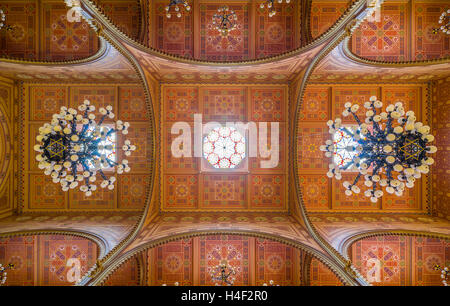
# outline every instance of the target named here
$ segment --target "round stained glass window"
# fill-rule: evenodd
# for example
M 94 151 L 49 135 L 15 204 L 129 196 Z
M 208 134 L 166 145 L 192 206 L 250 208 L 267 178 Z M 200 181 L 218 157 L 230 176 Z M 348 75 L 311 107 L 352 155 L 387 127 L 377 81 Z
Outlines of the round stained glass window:
M 228 169 L 235 168 L 245 157 L 245 139 L 234 127 L 216 127 L 208 135 L 204 137 L 203 144 L 203 155 L 214 168 L 223 169 Z

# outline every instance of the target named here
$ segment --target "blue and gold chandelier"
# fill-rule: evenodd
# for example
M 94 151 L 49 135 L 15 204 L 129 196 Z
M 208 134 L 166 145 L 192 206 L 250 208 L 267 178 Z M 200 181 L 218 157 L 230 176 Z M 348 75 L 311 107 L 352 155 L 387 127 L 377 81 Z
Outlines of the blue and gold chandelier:
M 237 17 L 236 13 L 227 6 L 226 5 L 219 8 L 217 13 L 213 15 L 212 22 L 212 23 L 216 30 L 218 30 L 223 36 L 227 36 L 229 32 L 237 28 Z
M 354 171 L 358 173 L 352 183 L 344 180 L 345 194 L 349 196 L 360 193 L 360 188 L 356 185 L 360 179 L 364 178 L 364 185 L 369 188 L 363 194 L 375 203 L 383 194 L 383 186 L 387 193 L 401 196 L 406 188 L 412 188 L 416 179 L 429 172 L 429 166 L 435 162 L 428 154 L 437 152 L 437 148 L 429 144 L 434 140 L 434 136 L 430 134 L 430 127 L 416 121 L 416 117 L 413 111 L 405 112 L 401 102 L 388 105 L 385 111 L 381 111 L 383 103 L 374 96 L 363 105 L 366 109 L 366 119 L 362 123 L 356 114 L 359 109 L 359 105 L 346 102 L 343 117 L 352 115 L 358 125 L 344 125 L 340 118 L 328 121 L 329 132 L 333 137 L 320 147 L 327 157 L 332 158 L 327 176 L 341 180 L 343 171 Z
M 91 105 L 90 101 L 86 100 L 78 108 L 79 112 L 72 108 L 61 107 L 60 113 L 54 114 L 50 124 L 48 122 L 39 128 L 39 134 L 35 139 L 39 142 L 33 148 L 38 152 L 36 159 L 39 163 L 38 167 L 44 170 L 45 174 L 51 176 L 54 183 L 60 183 L 63 191 L 75 188 L 80 185 L 80 189 L 86 196 L 90 196 L 97 188 L 95 184 L 98 173 L 103 180 L 100 185 L 103 188 L 114 189 L 114 183 L 116 179 L 114 176 L 108 177 L 105 172 L 117 170 L 117 173 L 129 172 L 130 168 L 126 159 L 116 162 L 116 133 L 128 134 L 129 123 L 118 120 L 112 125 L 102 124 L 106 118 L 112 119 L 116 116 L 112 111 L 112 106 L 107 106 L 98 110 L 102 116 L 99 121 L 95 122 L 95 106 Z M 128 156 L 137 148 L 126 139 L 121 149 Z
M 264 0 L 266 1 L 260 4 L 260 8 L 263 9 L 266 7 L 268 8 L 269 13 L 269 17 L 271 17 L 275 15 L 276 14 L 276 10 L 274 4 L 275 0 Z M 278 3 L 283 3 L 283 0 L 277 0 Z M 285 0 L 286 3 L 290 3 L 290 0 Z
M 166 16 L 167 18 L 171 18 L 172 14 L 171 15 L 170 11 L 173 6 L 176 15 L 179 19 L 182 16 L 179 5 L 184 7 L 186 11 L 190 11 L 192 9 L 186 0 L 170 0 L 169 4 L 165 7 L 166 12 Z

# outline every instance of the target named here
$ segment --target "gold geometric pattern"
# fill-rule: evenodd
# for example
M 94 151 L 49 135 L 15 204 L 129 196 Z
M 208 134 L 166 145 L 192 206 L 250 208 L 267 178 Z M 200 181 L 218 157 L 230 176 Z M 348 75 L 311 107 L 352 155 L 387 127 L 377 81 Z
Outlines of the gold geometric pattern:
M 404 154 L 407 160 L 411 158 L 415 159 L 417 162 L 420 158 L 420 155 L 422 151 L 426 148 L 423 147 L 418 143 L 419 139 L 417 138 L 413 140 L 407 139 L 406 138 L 406 142 L 403 146 L 399 147 L 399 152 Z

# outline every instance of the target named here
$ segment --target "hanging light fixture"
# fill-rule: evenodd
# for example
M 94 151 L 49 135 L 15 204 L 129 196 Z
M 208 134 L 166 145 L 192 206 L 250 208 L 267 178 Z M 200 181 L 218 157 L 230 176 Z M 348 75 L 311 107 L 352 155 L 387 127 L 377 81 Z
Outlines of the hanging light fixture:
M 190 11 L 191 9 L 191 8 L 186 0 L 170 0 L 170 3 L 166 6 L 165 11 L 166 9 L 166 16 L 167 18 L 171 18 L 172 14 L 171 15 L 170 11 L 173 6 L 177 17 L 180 18 L 181 18 L 181 14 L 180 7 L 177 5 L 184 6 L 186 11 Z
M 129 172 L 130 168 L 126 159 L 116 163 L 116 132 L 122 132 L 125 136 L 128 132 L 129 122 L 115 121 L 114 127 L 104 125 L 103 121 L 107 118 L 113 119 L 115 115 L 112 111 L 112 106 L 107 106 L 98 110 L 102 116 L 99 121 L 95 122 L 96 116 L 91 112 L 95 111 L 95 106 L 91 105 L 89 100 L 85 100 L 78 108 L 79 112 L 72 108 L 61 107 L 60 113 L 54 114 L 50 124 L 48 122 L 39 128 L 39 135 L 35 138 L 39 143 L 33 147 L 38 152 L 36 159 L 39 163 L 39 168 L 44 170 L 45 174 L 51 176 L 54 183 L 60 183 L 63 191 L 75 188 L 84 181 L 85 184 L 80 186 L 80 190 L 88 197 L 98 188 L 95 184 L 97 173 L 104 179 L 99 186 L 103 188 L 114 189 L 115 176 L 107 177 L 103 170 L 117 168 L 117 173 Z M 126 139 L 121 149 L 128 156 L 137 148 Z
M 275 15 L 276 14 L 276 10 L 274 6 L 274 4 L 275 0 L 266 0 L 266 1 L 260 4 L 260 8 L 263 9 L 266 7 L 268 8 L 269 12 L 269 17 L 271 17 Z M 283 3 L 283 0 L 277 0 L 278 3 Z M 290 3 L 290 0 L 285 0 L 285 1 L 287 4 Z
M 237 17 L 236 13 L 227 6 L 226 5 L 224 6 L 219 8 L 217 13 L 213 15 L 213 22 L 212 22 L 215 27 L 223 36 L 227 36 L 229 32 L 237 27 Z
M 13 27 L 10 25 L 6 24 L 6 15 L 2 9 L 0 9 L 0 30 L 4 30 L 9 31 L 13 30 Z
M 235 270 L 231 267 L 227 265 L 226 261 L 223 261 L 222 263 L 213 267 L 210 274 L 211 276 L 212 281 L 216 281 L 215 286 L 225 285 L 230 286 L 234 284 L 235 279 L 234 275 L 236 274 Z
M 439 24 L 443 24 L 438 28 L 434 28 L 432 32 L 434 34 L 438 34 L 439 31 L 441 31 L 445 34 L 450 35 L 450 9 L 448 9 L 443 12 L 442 13 L 439 19 Z
M 0 262 L 0 286 L 4 285 L 7 279 L 7 270 L 13 270 L 15 266 L 13 265 L 15 264 L 9 263 L 5 268 Z
M 448 285 L 447 281 L 450 273 L 449 268 L 447 267 L 442 268 L 440 265 L 436 264 L 434 267 L 435 270 L 437 271 L 441 271 L 441 276 L 442 282 L 444 286 L 448 286 Z
M 369 102 L 365 102 L 364 106 L 367 110 L 365 122 L 361 122 L 356 113 L 359 109 L 359 105 L 346 102 L 343 116 L 352 115 L 358 126 L 344 126 L 340 118 L 328 121 L 329 132 L 332 136 L 332 140 L 327 140 L 325 145 L 320 146 L 320 150 L 325 152 L 326 156 L 332 158 L 333 162 L 329 166 L 328 177 L 334 177 L 339 180 L 342 178 L 342 171 L 349 170 L 354 170 L 359 172 L 353 182 L 344 181 L 345 193 L 348 197 L 354 193 L 360 193 L 360 188 L 356 185 L 362 176 L 365 180 L 364 184 L 370 189 L 364 191 L 365 196 L 370 197 L 371 202 L 376 202 L 383 195 L 382 186 L 387 193 L 401 196 L 406 187 L 412 188 L 416 179 L 429 172 L 429 167 L 435 161 L 426 154 L 437 152 L 437 147 L 428 145 L 434 140 L 434 136 L 430 134 L 430 127 L 417 122 L 413 111 L 405 112 L 401 102 L 388 105 L 385 112 L 381 112 L 382 102 L 372 95 Z

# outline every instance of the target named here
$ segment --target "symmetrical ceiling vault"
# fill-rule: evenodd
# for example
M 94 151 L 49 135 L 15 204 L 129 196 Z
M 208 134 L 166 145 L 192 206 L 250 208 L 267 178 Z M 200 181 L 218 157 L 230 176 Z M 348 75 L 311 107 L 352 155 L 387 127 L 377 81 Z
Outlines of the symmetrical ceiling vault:
M 344 1 L 294 1 L 276 6 L 277 14 L 270 19 L 257 0 L 241 1 L 230 0 L 227 4 L 238 13 L 238 25 L 226 36 L 219 35 L 210 21 L 221 2 L 193 0 L 191 11 L 170 19 L 165 16 L 165 1 L 80 0 L 82 18 L 80 22 L 68 22 L 64 2 L 54 0 L 8 0 L 0 4 L 16 27 L 14 32 L 0 32 L 0 141 L 6 149 L 0 149 L 0 235 L 5 249 L 19 236 L 18 242 L 25 251 L 27 244 L 38 246 L 48 238 L 34 236 L 29 242 L 25 237 L 31 235 L 78 233 L 87 240 L 101 241 L 102 245 L 94 250 L 84 245 L 90 256 L 78 285 L 161 285 L 183 276 L 186 285 L 208 285 L 197 254 L 231 248 L 245 255 L 235 262 L 244 271 L 238 280 L 241 285 L 260 285 L 273 277 L 286 285 L 368 285 L 373 283 L 409 285 L 436 284 L 436 278 L 426 269 L 423 282 L 410 274 L 404 282 L 389 277 L 373 278 L 366 268 L 367 262 L 359 260 L 371 246 L 397 254 L 406 240 L 409 246 L 405 256 L 423 264 L 418 250 L 435 248 L 437 254 L 424 250 L 426 256 L 436 256 L 443 264 L 448 263 L 449 232 L 448 170 L 449 63 L 449 35 L 433 36 L 434 18 L 446 4 L 442 1 L 399 0 L 383 2 L 380 21 L 371 21 L 366 0 Z M 363 103 L 375 95 L 386 104 L 400 101 L 434 131 L 438 153 L 432 172 L 401 197 L 385 196 L 375 205 L 361 196 L 347 198 L 339 182 L 326 177 L 329 162 L 318 148 L 329 136 L 326 122 L 340 115 L 346 102 Z M 119 119 L 130 122 L 128 138 L 136 145 L 136 151 L 128 158 L 132 171 L 119 177 L 115 191 L 98 191 L 91 199 L 76 191 L 62 192 L 36 165 L 33 149 L 38 128 L 51 119 L 61 106 L 75 107 L 87 98 L 98 107 L 112 105 Z M 262 166 L 271 156 L 249 156 L 234 169 L 218 172 L 206 158 L 191 155 L 180 158 L 173 155 L 174 125 L 180 122 L 194 131 L 199 114 L 204 122 L 249 122 L 279 127 L 278 136 L 271 129 L 264 150 L 270 150 L 276 137 L 279 150 L 276 165 L 270 168 Z M 183 255 L 193 268 L 182 273 L 177 263 Z M 286 270 L 273 268 L 275 257 L 279 266 L 295 265 Z M 194 146 L 199 144 L 193 135 L 186 138 Z M 259 268 L 256 255 L 268 262 Z M 118 137 L 121 146 L 125 138 Z

